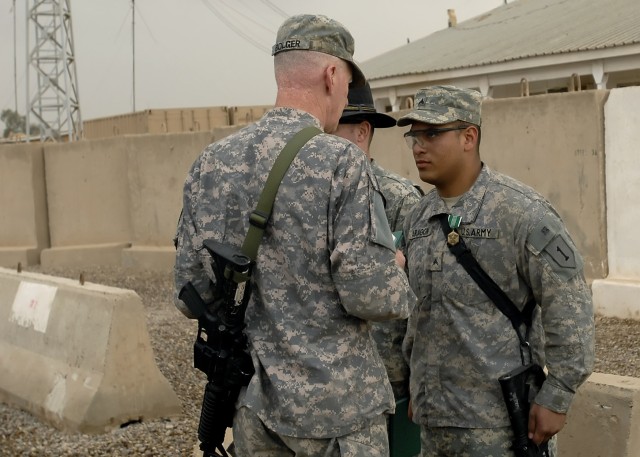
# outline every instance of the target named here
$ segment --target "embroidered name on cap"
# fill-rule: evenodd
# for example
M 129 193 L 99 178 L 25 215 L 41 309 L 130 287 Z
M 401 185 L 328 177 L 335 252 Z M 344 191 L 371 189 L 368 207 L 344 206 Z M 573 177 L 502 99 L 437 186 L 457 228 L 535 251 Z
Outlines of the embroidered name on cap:
M 301 41 L 297 39 L 298 40 L 287 40 L 283 42 L 277 43 L 273 48 L 271 52 L 276 53 L 283 50 L 289 50 L 299 48 L 301 47 Z

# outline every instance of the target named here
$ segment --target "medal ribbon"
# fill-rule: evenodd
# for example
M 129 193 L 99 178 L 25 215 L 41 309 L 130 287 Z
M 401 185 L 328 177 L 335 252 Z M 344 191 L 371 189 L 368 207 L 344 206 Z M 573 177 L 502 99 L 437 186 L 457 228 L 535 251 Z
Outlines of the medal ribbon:
M 448 215 L 448 224 L 451 230 L 447 237 L 447 243 L 451 246 L 457 245 L 460 239 L 459 235 L 455 230 L 460 226 L 461 222 L 461 216 Z
M 449 215 L 448 217 L 448 221 L 449 227 L 453 230 L 457 229 L 460 226 L 462 218 L 459 216 Z

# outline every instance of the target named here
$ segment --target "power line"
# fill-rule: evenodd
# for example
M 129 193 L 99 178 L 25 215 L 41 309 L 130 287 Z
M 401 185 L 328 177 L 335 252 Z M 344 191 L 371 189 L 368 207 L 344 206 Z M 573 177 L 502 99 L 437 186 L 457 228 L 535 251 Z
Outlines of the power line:
M 291 16 L 288 14 L 268 0 L 262 0 L 262 2 L 274 11 L 285 19 Z
M 271 50 L 269 48 L 265 47 L 259 42 L 255 40 L 244 32 L 230 21 L 222 14 L 212 5 L 210 4 L 208 0 L 201 0 L 204 5 L 222 22 L 233 31 L 255 47 L 265 53 L 271 54 Z
M 142 13 L 142 11 L 138 5 L 136 3 L 135 8 L 138 13 L 138 15 L 142 21 L 150 36 L 152 40 L 155 44 L 159 44 L 158 40 L 156 39 L 151 30 Z
M 272 35 L 276 35 L 274 31 L 269 29 L 259 22 L 254 20 L 233 7 L 227 4 L 222 0 L 219 0 L 221 4 L 235 12 L 242 17 L 256 25 Z

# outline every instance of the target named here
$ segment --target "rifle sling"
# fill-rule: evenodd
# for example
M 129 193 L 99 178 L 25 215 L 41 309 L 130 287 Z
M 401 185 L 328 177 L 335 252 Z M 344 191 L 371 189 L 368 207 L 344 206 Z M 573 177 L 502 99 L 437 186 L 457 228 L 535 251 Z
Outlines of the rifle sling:
M 311 126 L 303 129 L 294 135 L 292 139 L 287 143 L 276 159 L 267 179 L 265 186 L 260 196 L 256 207 L 252 212 L 249 218 L 250 225 L 241 250 L 246 255 L 252 260 L 256 260 L 258 248 L 261 242 L 263 233 L 267 225 L 271 215 L 275 198 L 280 184 L 290 165 L 300 149 L 305 144 L 314 136 L 323 132 L 315 126 Z
M 458 261 L 482 290 L 503 314 L 508 317 L 519 338 L 521 345 L 528 346 L 527 339 L 529 330 L 532 324 L 533 313 L 536 303 L 533 297 L 529 300 L 521 312 L 506 294 L 480 266 L 466 245 L 462 237 L 459 237 L 459 241 L 455 244 L 449 244 L 447 241 L 447 245 Z M 448 223 L 448 214 L 442 214 L 438 217 L 446 240 L 448 233 L 452 230 Z M 524 338 L 520 331 L 520 326 L 524 323 L 527 330 L 527 334 Z

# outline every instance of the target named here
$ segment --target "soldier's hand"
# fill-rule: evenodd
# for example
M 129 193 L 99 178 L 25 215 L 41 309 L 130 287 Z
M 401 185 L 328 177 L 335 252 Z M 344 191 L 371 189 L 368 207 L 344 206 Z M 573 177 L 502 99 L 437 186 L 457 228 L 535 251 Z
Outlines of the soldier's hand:
M 402 269 L 404 269 L 406 262 L 405 256 L 404 255 L 400 249 L 396 250 L 396 257 L 395 255 L 396 264 Z
M 566 414 L 557 413 L 535 403 L 532 403 L 529 414 L 528 431 L 528 437 L 537 445 L 547 441 L 561 430 L 565 424 Z

